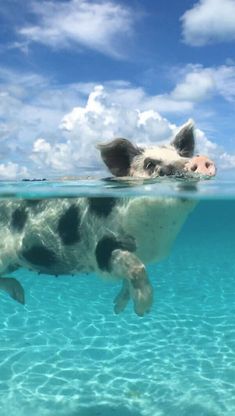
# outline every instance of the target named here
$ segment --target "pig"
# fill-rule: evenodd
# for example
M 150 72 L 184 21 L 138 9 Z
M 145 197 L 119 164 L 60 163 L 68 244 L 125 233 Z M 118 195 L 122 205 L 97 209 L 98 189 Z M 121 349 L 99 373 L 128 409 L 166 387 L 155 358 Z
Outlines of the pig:
M 124 310 L 131 299 L 135 313 L 141 317 L 150 311 L 153 301 L 153 289 L 146 270 L 146 265 L 152 262 L 159 262 L 167 256 L 185 220 L 197 203 L 194 199 L 171 197 L 162 197 L 156 195 L 152 197 L 146 196 L 115 198 L 110 196 L 102 197 L 94 197 L 62 198 L 34 200 L 1 200 L 0 205 L 0 230 L 2 237 L 0 244 L 0 288 L 23 305 L 25 301 L 23 286 L 15 279 L 6 275 L 20 267 L 28 268 L 37 272 L 57 276 L 65 274 L 95 273 L 106 279 L 120 280 L 123 284 L 114 301 L 114 310 L 117 315 Z M 215 176 L 216 170 L 214 162 L 204 156 L 194 154 L 195 143 L 193 122 L 190 120 L 183 126 L 170 144 L 166 146 L 156 146 L 144 149 L 133 144 L 127 139 L 119 138 L 98 146 L 102 159 L 113 176 L 120 179 L 128 177 L 145 179 L 162 177 L 173 178 L 195 177 L 197 181 L 202 176 L 208 178 Z

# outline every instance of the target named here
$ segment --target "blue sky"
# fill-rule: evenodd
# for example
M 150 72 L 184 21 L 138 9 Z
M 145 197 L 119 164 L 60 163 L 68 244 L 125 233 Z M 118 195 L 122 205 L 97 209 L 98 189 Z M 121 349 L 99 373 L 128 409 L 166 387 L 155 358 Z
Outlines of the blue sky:
M 176 132 L 178 127 L 189 118 L 194 118 L 197 127 L 198 151 L 208 154 L 215 159 L 221 171 L 235 168 L 235 132 L 234 125 L 235 95 L 235 0 L 131 0 L 127 1 L 69 0 L 35 1 L 5 0 L 0 7 L 0 177 L 45 176 L 77 173 L 87 170 L 99 170 L 101 166 L 95 144 L 121 135 L 143 145 L 156 143 L 165 140 Z

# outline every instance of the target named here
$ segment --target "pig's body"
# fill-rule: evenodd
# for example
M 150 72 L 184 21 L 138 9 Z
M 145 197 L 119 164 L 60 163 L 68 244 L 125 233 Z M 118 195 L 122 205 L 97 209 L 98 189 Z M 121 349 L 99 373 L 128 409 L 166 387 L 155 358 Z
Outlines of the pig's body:
M 0 243 L 1 260 L 0 267 L 0 273 L 4 276 L 11 271 L 21 267 L 32 269 L 37 272 L 52 275 L 74 274 L 94 272 L 107 279 L 115 279 L 125 278 L 126 269 L 123 274 L 117 268 L 110 265 L 110 256 L 105 243 L 107 238 L 107 245 L 117 244 L 114 249 L 128 253 L 130 257 L 130 262 L 137 260 L 144 269 L 144 264 L 162 260 L 168 253 L 179 231 L 187 216 L 196 203 L 189 199 L 138 197 L 129 199 L 97 198 L 57 199 L 34 201 L 4 201 L 0 203 L 0 232 L 4 237 Z M 97 253 L 97 247 L 104 241 L 104 245 Z M 137 313 L 142 314 L 146 311 L 137 309 Z
M 95 272 L 109 276 L 106 272 L 99 269 L 95 252 L 97 244 L 104 236 L 112 236 L 133 246 L 133 250 L 140 260 L 145 263 L 161 260 L 168 255 L 170 249 L 182 225 L 190 212 L 196 204 L 195 200 L 171 198 L 137 197 L 128 199 L 105 198 L 96 198 L 56 199 L 35 201 L 4 201 L 0 203 L 0 233 L 5 236 L 0 243 L 1 260 L 0 269 L 1 274 L 13 269 L 14 265 L 34 269 L 39 272 L 51 275 L 74 274 L 81 272 Z M 44 247 L 48 252 L 37 256 L 32 253 L 33 247 Z M 60 224 L 66 216 L 70 227 L 65 234 Z M 97 199 L 99 208 L 90 208 Z M 18 215 L 18 221 L 12 220 Z
M 145 264 L 163 259 L 168 253 L 182 225 L 195 205 L 195 201 L 183 198 L 135 197 L 133 198 L 95 198 L 57 199 L 34 201 L 25 200 L 11 201 L 4 200 L 0 204 L 0 233 L 3 237 L 0 241 L 0 287 L 20 302 L 24 303 L 24 293 L 20 284 L 14 279 L 6 277 L 7 273 L 20 267 L 29 268 L 41 273 L 54 275 L 87 273 L 94 272 L 108 279 L 122 279 L 122 288 L 115 300 L 115 312 L 119 313 L 124 309 L 130 298 L 133 300 L 135 312 L 140 316 L 149 311 L 153 297 L 152 288 L 145 269 Z M 190 142 L 190 155 L 183 146 L 184 155 L 180 156 L 173 146 L 144 151 L 137 148 L 124 139 L 119 139 L 101 147 L 102 158 L 111 171 L 118 176 L 132 176 L 151 177 L 167 175 L 186 170 L 195 171 L 195 159 L 190 156 L 192 151 Z M 192 137 L 192 128 L 191 124 L 183 128 L 183 138 L 187 146 Z M 211 161 L 202 159 L 204 165 L 208 162 L 208 170 L 213 168 Z M 160 158 L 162 154 L 169 155 L 166 163 Z M 179 137 L 175 138 L 178 146 Z

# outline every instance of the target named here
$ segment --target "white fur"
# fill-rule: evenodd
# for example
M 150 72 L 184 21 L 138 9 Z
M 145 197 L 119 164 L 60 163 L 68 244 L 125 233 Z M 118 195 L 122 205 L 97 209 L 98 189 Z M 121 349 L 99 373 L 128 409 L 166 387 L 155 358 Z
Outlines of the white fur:
M 137 247 L 137 255 L 144 262 L 158 261 L 168 255 L 170 248 L 187 216 L 196 203 L 190 199 L 184 201 L 174 198 L 163 198 L 139 197 L 128 199 L 119 199 L 108 218 L 101 218 L 89 211 L 86 198 L 70 199 L 55 199 L 42 201 L 40 211 L 36 212 L 34 208 L 27 208 L 28 212 L 27 222 L 22 232 L 13 232 L 9 227 L 12 212 L 17 206 L 16 202 L 0 202 L 0 215 L 5 209 L 5 203 L 8 208 L 8 227 L 5 221 L 0 224 L 0 231 L 3 236 L 0 245 L 0 264 L 2 273 L 12 265 L 17 263 L 19 267 L 34 267 L 22 257 L 21 252 L 37 244 L 42 244 L 49 249 L 54 251 L 62 261 L 50 270 L 42 270 L 39 266 L 34 266 L 35 270 L 42 271 L 49 274 L 56 274 L 75 273 L 95 271 L 99 274 L 103 274 L 99 269 L 95 256 L 95 248 L 98 241 L 105 235 L 113 235 L 119 238 L 130 236 L 134 237 Z M 57 231 L 58 220 L 66 209 L 75 202 L 83 213 L 81 228 L 81 241 L 72 245 L 64 245 Z M 18 206 L 23 203 L 19 201 Z
M 0 287 L 21 303 L 24 303 L 24 291 L 20 284 L 14 279 L 5 278 L 6 273 L 19 267 L 29 268 L 42 273 L 59 275 L 64 274 L 74 274 L 95 272 L 99 275 L 109 280 L 114 278 L 123 279 L 123 287 L 116 298 L 114 308 L 116 313 L 120 313 L 125 307 L 130 297 L 132 298 L 135 312 L 141 316 L 150 309 L 153 299 L 153 290 L 148 278 L 144 264 L 154 261 L 160 261 L 167 255 L 181 227 L 188 215 L 195 205 L 195 201 L 172 198 L 152 197 L 137 197 L 128 199 L 118 199 L 110 214 L 106 217 L 101 217 L 89 210 L 87 198 L 67 199 L 56 199 L 40 201 L 39 206 L 27 206 L 28 217 L 24 229 L 20 231 L 12 229 L 12 214 L 17 207 L 25 206 L 25 201 L 1 201 L 0 206 L 0 232 L 2 236 L 0 244 Z M 69 245 L 64 244 L 58 231 L 58 221 L 71 205 L 77 205 L 81 214 L 81 220 L 79 226 L 80 240 L 76 243 Z M 100 270 L 95 253 L 97 244 L 105 236 L 112 236 L 121 242 L 131 237 L 136 245 L 136 251 L 132 252 L 125 248 L 113 249 L 110 261 L 110 269 Z M 42 246 L 56 254 L 56 261 L 49 266 L 33 264 L 25 259 L 23 253 L 35 246 Z

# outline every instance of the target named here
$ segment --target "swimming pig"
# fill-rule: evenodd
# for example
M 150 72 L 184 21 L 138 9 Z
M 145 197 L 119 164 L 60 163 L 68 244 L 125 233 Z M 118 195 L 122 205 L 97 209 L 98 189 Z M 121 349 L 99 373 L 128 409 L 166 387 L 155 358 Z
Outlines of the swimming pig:
M 103 160 L 113 175 L 118 177 L 129 176 L 139 178 L 155 178 L 160 176 L 189 177 L 191 173 L 207 176 L 214 176 L 216 172 L 215 164 L 205 156 L 193 156 L 195 144 L 193 123 L 190 119 L 180 130 L 172 142 L 166 146 L 150 147 L 146 149 L 139 148 L 126 139 L 119 138 L 114 140 L 110 143 L 98 146 Z
M 131 298 L 136 312 L 140 317 L 150 310 L 153 299 L 153 290 L 146 271 L 145 264 L 162 260 L 168 253 L 180 229 L 196 202 L 191 199 L 154 196 L 142 196 L 129 198 L 93 197 L 34 200 L 1 200 L 0 205 L 0 232 L 2 237 L 0 241 L 0 287 L 18 301 L 24 304 L 24 291 L 17 279 L 6 277 L 6 274 L 20 267 L 30 268 L 38 272 L 54 275 L 88 273 L 93 272 L 108 279 L 114 278 L 122 280 L 122 287 L 114 302 L 114 309 L 116 313 L 122 312 Z M 204 176 L 211 177 L 217 172 L 214 163 L 204 156 L 194 156 L 194 131 L 193 124 L 190 120 L 180 130 L 172 142 L 168 146 L 154 147 L 143 149 L 136 146 L 126 139 L 115 139 L 109 143 L 98 146 L 103 160 L 112 174 L 117 177 L 155 178 L 163 176 L 172 177 Z

